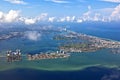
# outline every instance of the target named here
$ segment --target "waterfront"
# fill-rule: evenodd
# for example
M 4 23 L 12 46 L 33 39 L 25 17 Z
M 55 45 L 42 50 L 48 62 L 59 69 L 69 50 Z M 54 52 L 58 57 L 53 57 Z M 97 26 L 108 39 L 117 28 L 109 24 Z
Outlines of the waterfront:
M 88 52 L 95 51 L 106 48 L 106 49 L 109 48 L 110 49 L 115 48 L 116 50 L 116 47 L 119 51 L 120 46 L 120 42 L 118 41 L 107 39 L 94 36 L 84 34 L 73 32 L 75 31 L 66 31 L 69 33 L 65 35 L 66 34 L 56 36 L 55 40 L 71 40 L 71 41 L 71 43 L 68 43 L 64 45 L 60 46 L 60 50 L 62 50 L 66 52 Z M 73 39 L 77 39 L 77 41 L 81 41 L 82 39 L 82 42 L 81 43 L 73 42 L 72 40 L 75 40 Z
M 119 69 L 120 63 L 119 65 L 120 58 L 120 54 L 112 54 L 110 50 L 108 49 L 103 49 L 93 52 L 88 52 L 74 53 L 73 52 L 71 56 L 67 58 L 53 59 L 47 59 L 31 61 L 28 60 L 24 57 L 28 54 L 27 53 L 35 54 L 36 53 L 50 51 L 57 51 L 60 44 L 65 42 L 63 41 L 65 40 L 61 41 L 62 40 L 58 41 L 51 38 L 55 36 L 53 35 L 56 35 L 56 32 L 48 32 L 44 33 L 42 32 L 39 34 L 43 35 L 37 39 L 39 40 L 34 41 L 29 39 L 30 38 L 22 37 L 16 37 L 5 40 L 1 40 L 0 43 L 0 45 L 3 47 L 0 47 L 1 54 L 0 61 L 0 71 L 2 72 L 7 70 L 11 72 L 14 71 L 19 74 L 19 72 L 15 71 L 20 68 L 20 69 L 24 69 L 24 67 L 26 71 L 28 69 L 32 70 L 31 69 L 35 70 L 35 72 L 40 70 L 53 71 L 53 75 L 57 70 L 57 73 L 59 73 L 59 71 L 65 71 L 66 73 L 67 74 L 69 73 L 69 71 L 80 71 L 89 67 L 94 67 L 92 66 L 98 67 L 102 67 L 111 68 L 109 69 L 114 68 Z M 19 61 L 21 62 L 16 62 L 10 63 L 6 62 L 6 59 L 1 56 L 5 56 L 6 51 L 12 49 L 13 51 L 17 49 L 21 49 L 21 50 L 23 57 L 26 60 Z M 104 38 L 106 38 L 103 36 L 98 36 Z M 26 73 L 28 75 L 29 75 L 27 71 Z M 93 35 L 96 36 L 96 35 L 97 34 Z M 75 79 L 74 76 L 73 78 Z M 35 74 L 34 72 L 33 74 Z M 98 80 L 100 80 L 99 78 Z M 118 38 L 119 40 L 119 37 Z M 16 45 L 18 46 L 15 46 Z M 47 72 L 46 73 L 47 75 Z
M 120 0 L 63 0 L 0 0 L 0 80 L 120 80 Z

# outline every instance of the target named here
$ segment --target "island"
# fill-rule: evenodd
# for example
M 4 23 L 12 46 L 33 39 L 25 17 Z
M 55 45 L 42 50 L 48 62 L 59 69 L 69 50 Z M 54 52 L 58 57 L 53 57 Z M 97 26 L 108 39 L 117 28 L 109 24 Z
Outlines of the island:
M 67 34 L 62 34 L 54 36 L 53 39 L 58 40 L 69 40 L 67 41 L 71 40 L 71 42 L 71 43 L 63 44 L 59 46 L 60 50 L 62 50 L 66 52 L 88 52 L 95 51 L 101 49 L 107 48 L 116 50 L 118 51 L 113 51 L 119 53 L 120 51 L 119 52 L 120 46 L 120 42 L 118 41 L 116 41 L 108 39 L 98 37 L 85 34 L 81 33 L 79 33 L 72 31 L 69 30 L 68 29 Z M 77 40 L 75 43 L 75 41 L 73 42 L 72 42 L 73 40 Z M 79 41 L 79 40 L 83 42 L 76 42 L 78 41 Z
M 22 36 L 24 34 L 21 32 L 11 32 L 9 33 L 0 35 L 0 40 L 4 40 L 16 37 Z
M 57 52 L 43 53 L 34 54 L 32 55 L 33 54 L 28 54 L 27 57 L 28 60 L 36 60 L 47 59 L 51 59 L 64 58 L 68 58 L 70 55 L 69 54 L 64 52 L 65 51 L 57 51 Z
M 53 34 L 48 33 L 50 36 L 46 38 L 46 35 L 48 34 L 44 35 L 43 34 L 43 40 L 40 40 L 40 42 L 27 40 L 25 41 L 29 41 L 31 43 L 35 43 L 41 46 L 36 46 L 35 49 L 31 49 L 35 47 L 31 45 L 26 46 L 28 47 L 21 46 L 24 48 L 14 48 L 14 46 L 5 50 L 1 51 L 0 60 L 0 65 L 1 63 L 0 70 L 5 70 L 17 68 L 26 68 L 42 70 L 62 70 L 60 71 L 67 70 L 78 70 L 91 66 L 96 66 L 115 67 L 120 67 L 119 60 L 120 55 L 115 53 L 120 53 L 120 42 L 108 39 L 97 37 L 81 33 L 79 33 L 67 30 L 68 31 L 60 32 L 55 32 L 55 34 L 51 33 Z M 4 41 L 9 41 L 9 39 L 15 41 L 13 36 L 7 40 Z M 50 48 L 43 50 L 41 49 L 49 46 Z M 49 41 L 50 45 L 43 46 L 46 44 L 47 44 L 49 43 L 44 41 Z M 20 39 L 20 41 L 22 37 L 17 37 L 16 35 L 17 39 L 16 40 Z M 42 42 L 44 42 L 46 43 L 45 44 L 42 44 Z M 111 54 L 113 52 L 116 54 Z M 54 47 L 55 47 L 55 49 L 51 48 Z M 59 36 L 61 37 L 59 40 Z M 44 36 L 45 36 L 45 38 L 44 40 Z M 57 37 L 57 39 L 54 38 Z M 111 52 L 109 51 L 110 49 L 111 51 Z M 7 34 L 9 35 L 8 32 Z M 58 52 L 61 51 L 63 52 Z M 63 37 L 65 38 L 62 38 Z M 39 50 L 40 49 L 42 50 Z M 9 51 L 10 50 L 12 51 Z

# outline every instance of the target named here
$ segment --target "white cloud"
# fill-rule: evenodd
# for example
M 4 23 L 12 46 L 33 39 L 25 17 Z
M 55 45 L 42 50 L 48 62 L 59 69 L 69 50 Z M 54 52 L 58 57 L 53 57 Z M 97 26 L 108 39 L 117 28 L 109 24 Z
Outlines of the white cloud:
M 91 10 L 91 6 L 89 4 L 88 9 L 89 10 Z
M 97 10 L 93 10 L 90 6 L 88 6 L 88 11 L 87 12 L 83 13 L 83 15 L 81 17 L 82 23 L 83 21 L 102 21 L 102 22 L 109 22 L 109 21 L 112 21 L 110 20 L 110 15 L 114 9 L 112 8 L 97 9 Z M 79 18 L 78 21 L 79 21 Z M 108 11 L 106 12 L 106 11 Z M 106 14 L 108 14 L 106 15 Z M 108 13 L 107 13 L 108 12 Z
M 34 18 L 38 21 L 42 21 L 41 20 L 43 21 L 46 20 L 46 19 L 48 15 L 47 13 L 42 13 L 38 16 Z
M 44 0 L 46 1 L 50 1 L 56 3 L 70 3 L 68 1 L 64 0 Z
M 11 10 L 7 13 L 0 12 L 0 22 L 6 23 L 10 23 L 16 21 L 18 21 L 20 14 L 19 15 L 20 11 Z
M 13 4 L 28 4 L 22 0 L 3 0 L 9 2 Z
M 83 13 L 82 19 L 83 18 L 84 21 L 89 20 L 90 20 L 91 11 L 87 11 L 89 12 Z
M 27 17 L 24 21 L 24 23 L 28 25 L 33 24 L 37 23 L 36 22 L 36 20 L 31 18 L 32 19 L 27 19 Z
M 87 21 L 91 19 L 91 15 L 92 13 L 90 4 L 88 7 L 88 11 L 84 13 L 83 13 L 82 17 L 83 21 Z
M 117 6 L 116 6 L 110 16 L 111 20 L 120 20 L 120 4 Z
M 57 20 L 59 22 L 64 22 L 65 20 L 65 18 L 64 17 Z
M 74 21 L 76 17 L 74 16 L 72 16 L 70 21 L 73 22 Z
M 102 1 L 109 2 L 120 3 L 120 0 L 100 0 Z
M 0 12 L 0 19 L 1 21 L 4 17 L 4 13 L 2 12 Z
M 83 14 L 81 17 L 82 20 L 85 21 L 101 21 L 106 22 L 115 21 L 119 21 L 120 19 L 120 4 L 118 5 L 114 8 L 106 8 L 98 10 L 94 11 L 96 10 L 92 10 L 92 8 L 88 6 L 88 11 L 84 13 Z
M 58 22 L 62 22 L 66 21 L 67 22 L 71 22 L 75 21 L 75 18 L 77 17 L 73 16 L 64 16 L 66 17 L 61 17 L 58 21 Z
M 71 22 L 71 17 L 70 16 L 66 16 L 65 19 L 65 20 L 69 22 L 70 20 Z
M 50 22 L 55 22 L 53 21 L 57 18 L 55 17 L 49 17 L 48 20 Z
M 18 19 L 19 15 L 19 11 L 10 10 L 8 14 L 6 14 L 5 19 L 6 22 L 12 22 Z
M 81 19 L 77 19 L 77 23 L 82 23 L 84 21 Z
M 42 13 L 38 16 L 33 18 L 22 17 L 20 14 L 20 11 L 18 10 L 11 10 L 7 13 L 5 13 L 0 11 L 0 23 L 6 23 L 19 22 L 17 21 L 22 22 L 23 22 L 28 25 L 33 24 L 37 23 L 35 22 L 43 21 L 47 21 L 48 20 L 47 17 L 48 14 L 46 13 Z
M 46 19 L 48 14 L 46 13 L 41 13 L 40 16 L 39 16 L 32 18 L 27 18 L 23 17 L 18 19 L 28 25 L 34 24 L 40 21 L 47 21 L 47 19 Z
M 101 14 L 99 13 L 95 13 L 94 17 L 93 18 L 94 21 L 98 21 L 101 20 L 101 16 L 100 18 Z
M 39 32 L 35 31 L 28 31 L 25 33 L 25 37 L 29 39 L 29 40 L 38 41 L 36 40 L 40 39 L 41 35 Z
M 120 19 L 120 4 L 118 5 L 114 8 L 108 8 L 102 9 L 98 10 L 100 9 L 94 10 L 90 7 L 92 6 L 88 6 L 88 11 L 87 11 L 80 16 L 79 17 L 73 16 L 71 16 L 67 15 L 69 16 L 59 17 L 56 16 L 52 17 L 53 16 L 49 17 L 47 13 L 41 13 L 39 16 L 31 18 L 21 16 L 20 11 L 18 10 L 11 10 L 7 12 L 9 13 L 5 13 L 0 11 L 0 23 L 8 23 L 19 22 L 17 21 L 25 23 L 27 25 L 35 24 L 41 22 L 75 22 L 79 23 L 87 21 L 101 21 L 105 22 L 114 21 L 119 21 Z M 109 14 L 107 13 L 108 11 L 109 13 Z M 106 13 L 108 14 L 103 14 Z

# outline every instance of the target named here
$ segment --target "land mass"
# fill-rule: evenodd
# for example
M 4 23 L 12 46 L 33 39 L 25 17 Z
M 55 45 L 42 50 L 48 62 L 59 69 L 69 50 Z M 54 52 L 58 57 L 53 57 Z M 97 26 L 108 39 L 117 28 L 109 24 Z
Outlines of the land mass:
M 7 34 L 0 35 L 0 40 L 4 40 L 16 37 L 22 36 L 24 34 L 21 32 L 9 32 L 11 33 Z
M 74 42 L 67 44 L 69 43 L 65 44 L 64 44 L 59 47 L 61 51 L 62 50 L 66 52 L 89 52 L 94 51 L 105 48 L 108 48 L 113 49 L 118 51 L 113 51 L 119 53 L 120 53 L 120 49 L 119 51 L 120 47 L 120 42 L 118 41 L 116 41 L 108 39 L 98 37 L 85 34 L 81 33 L 79 33 L 71 31 L 67 31 L 68 34 L 62 35 L 58 35 L 53 38 L 53 39 L 58 40 L 72 40 L 77 39 L 78 40 L 82 40 L 85 42 L 78 42 L 80 43 L 76 42 Z

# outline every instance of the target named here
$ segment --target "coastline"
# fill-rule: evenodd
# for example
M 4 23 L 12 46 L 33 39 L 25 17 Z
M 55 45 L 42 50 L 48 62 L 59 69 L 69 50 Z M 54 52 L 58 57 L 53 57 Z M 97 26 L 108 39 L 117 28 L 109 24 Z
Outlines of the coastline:
M 23 60 L 20 62 L 7 63 L 4 59 L 3 63 L 1 60 L 0 62 L 1 66 L 0 67 L 0 71 L 2 71 L 18 68 L 25 68 L 32 69 L 41 70 L 56 71 L 70 71 L 81 70 L 88 67 L 97 66 L 101 66 L 109 68 L 119 68 L 120 64 L 119 66 L 119 59 L 116 58 L 119 57 L 120 57 L 120 55 L 118 54 L 111 54 L 107 53 L 108 51 L 107 52 L 104 50 L 102 51 L 100 51 L 88 53 L 74 54 L 71 55 L 70 58 L 55 59 L 51 59 L 37 60 L 33 61 Z M 105 56 L 111 56 L 110 58 L 106 58 Z M 91 59 L 88 59 L 88 57 L 91 57 Z M 95 55 L 98 54 L 98 56 Z
M 81 54 L 72 54 L 72 57 L 64 59 L 46 59 L 42 60 L 38 61 L 40 60 L 31 61 L 23 60 L 22 62 L 6 63 L 6 61 L 4 65 L 4 62 L 0 62 L 0 64 L 2 64 L 0 69 L 8 70 L 18 68 L 27 68 L 41 70 L 59 71 L 67 71 L 74 70 L 72 71 L 77 70 L 81 70 L 85 68 L 98 65 L 99 66 L 115 67 L 119 67 L 119 63 L 115 61 L 119 61 L 119 59 L 116 59 L 116 56 L 119 57 L 119 56 L 110 54 L 109 56 L 110 51 L 109 53 L 109 51 L 105 52 L 107 51 L 104 52 L 104 50 L 102 51 L 101 49 L 100 51 L 92 52 L 81 52 Z M 108 56 L 110 57 L 110 59 L 105 57 Z M 91 59 L 88 58 L 90 57 Z M 102 56 L 101 54 L 102 52 Z M 115 62 L 112 62 L 113 61 Z M 116 66 L 113 66 L 114 65 Z

